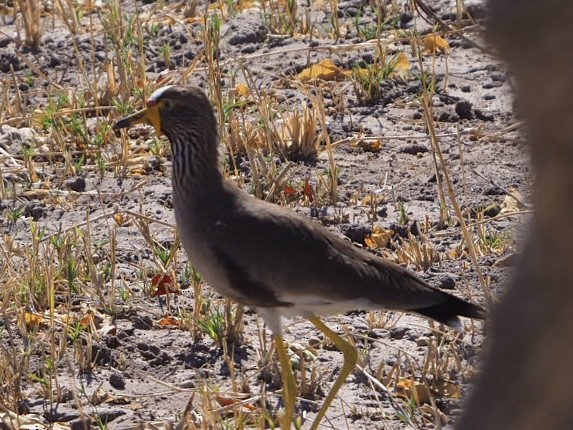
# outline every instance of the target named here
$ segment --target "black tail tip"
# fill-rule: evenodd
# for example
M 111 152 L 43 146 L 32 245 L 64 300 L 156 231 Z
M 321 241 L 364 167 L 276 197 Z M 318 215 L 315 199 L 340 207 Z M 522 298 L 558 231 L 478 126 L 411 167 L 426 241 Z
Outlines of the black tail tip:
M 414 310 L 416 313 L 435 320 L 441 323 L 461 331 L 462 327 L 460 317 L 464 317 L 483 320 L 486 316 L 486 311 L 482 307 L 458 298 L 454 296 L 449 296 L 452 298 L 442 303 Z

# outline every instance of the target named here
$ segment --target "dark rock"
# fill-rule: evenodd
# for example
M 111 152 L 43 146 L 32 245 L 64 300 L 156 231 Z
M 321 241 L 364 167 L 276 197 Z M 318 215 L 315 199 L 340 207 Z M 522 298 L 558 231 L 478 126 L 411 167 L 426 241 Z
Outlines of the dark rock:
M 477 119 L 482 120 L 480 121 L 493 122 L 494 120 L 494 115 L 492 114 L 487 114 L 482 111 L 483 110 L 477 109 L 475 111 L 475 115 Z
M 109 378 L 109 382 L 112 387 L 119 390 L 124 390 L 126 386 L 125 379 L 123 375 L 116 373 L 112 373 Z
M 341 226 L 341 230 L 344 235 L 349 238 L 353 242 L 363 244 L 365 237 L 371 233 L 371 228 L 365 225 L 359 224 L 346 224 Z
M 106 345 L 108 348 L 113 349 L 119 348 L 122 344 L 120 340 L 117 336 L 110 336 L 105 339 Z
M 457 281 L 454 275 L 448 274 L 444 274 L 440 277 L 439 284 L 439 288 L 447 290 L 453 290 L 455 287 Z
M 497 88 L 503 85 L 503 83 L 494 81 L 490 82 L 487 82 L 482 85 L 482 88 L 486 89 L 490 89 Z
M 267 31 L 265 27 L 253 28 L 247 28 L 239 30 L 239 32 L 231 37 L 228 42 L 231 45 L 240 45 L 250 43 L 260 43 L 264 41 L 266 37 Z
M 507 78 L 506 78 L 505 74 L 499 73 L 492 73 L 491 76 L 492 81 L 497 82 L 505 82 Z
M 25 206 L 23 214 L 27 217 L 31 217 L 35 221 L 37 221 L 44 216 L 44 205 L 39 200 L 35 200 L 30 202 Z
M 411 143 L 413 144 L 405 145 L 400 147 L 399 150 L 400 153 L 404 153 L 412 155 L 416 155 L 420 153 L 425 153 L 429 151 L 429 149 L 424 145 L 416 143 Z
M 452 117 L 448 112 L 443 112 L 439 115 L 438 120 L 440 122 L 447 122 L 452 121 L 453 118 Z
M 408 13 L 402 13 L 400 16 L 400 27 L 403 28 L 407 27 L 407 23 L 408 24 L 412 21 L 414 17 L 412 14 Z
M 484 216 L 490 217 L 494 217 L 498 215 L 501 211 L 501 206 L 496 204 L 492 204 L 485 208 L 483 211 Z
M 196 54 L 196 53 L 193 49 L 189 49 L 183 54 L 184 56 L 184 57 L 190 60 L 193 60 L 195 58 Z
M 505 194 L 504 190 L 499 187 L 495 186 L 494 186 L 484 190 L 483 194 L 488 196 L 505 195 Z
M 0 72 L 7 73 L 11 72 L 11 67 L 14 71 L 18 71 L 24 68 L 22 63 L 16 54 L 11 52 L 7 52 L 0 54 Z
M 458 116 L 462 119 L 472 119 L 473 117 L 472 110 L 472 106 L 470 102 L 466 101 L 460 101 L 456 103 L 455 107 L 455 111 Z
M 76 177 L 65 181 L 66 186 L 71 190 L 77 192 L 85 192 L 86 188 L 86 181 L 84 177 Z
M 390 329 L 389 334 L 391 339 L 395 339 L 398 340 L 403 339 L 406 334 L 410 329 L 409 327 L 395 327 Z
M 142 316 L 136 315 L 131 318 L 131 322 L 133 323 L 134 328 L 142 330 L 150 330 L 153 326 L 153 320 L 148 316 Z

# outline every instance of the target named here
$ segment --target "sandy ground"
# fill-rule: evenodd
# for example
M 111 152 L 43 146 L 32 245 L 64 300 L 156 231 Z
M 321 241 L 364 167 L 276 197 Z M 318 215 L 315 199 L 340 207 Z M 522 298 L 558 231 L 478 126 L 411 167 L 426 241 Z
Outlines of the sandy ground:
M 18 245 L 23 251 L 33 246 L 33 223 L 47 236 L 71 238 L 83 244 L 90 237 L 95 267 L 102 270 L 113 254 L 113 271 L 98 284 L 88 278 L 76 292 L 61 282 L 55 290 L 56 312 L 87 316 L 92 311 L 98 331 L 84 336 L 79 343 L 63 337 L 61 327 L 37 329 L 18 383 L 7 381 L 0 387 L 0 400 L 9 410 L 42 415 L 50 421 L 83 428 L 81 417 L 104 423 L 111 429 L 134 428 L 141 424 L 167 425 L 178 421 L 191 397 L 194 423 L 206 422 L 206 411 L 220 407 L 216 397 L 230 397 L 234 389 L 248 394 L 258 408 L 264 396 L 271 411 L 279 405 L 280 379 L 272 353 L 269 333 L 251 310 L 245 316 L 241 343 L 222 347 L 206 334 L 191 333 L 187 326 L 162 326 L 164 315 L 179 317 L 195 313 L 195 290 L 185 277 L 186 257 L 181 250 L 169 266 L 182 286 L 181 294 L 174 297 L 150 297 L 151 278 L 159 265 L 141 224 L 149 225 L 149 237 L 168 249 L 175 243 L 170 187 L 170 155 L 167 149 L 154 154 L 150 130 L 130 131 L 130 166 L 98 171 L 92 158 L 74 175 L 68 167 L 81 158 L 82 147 L 70 152 L 71 160 L 41 152 L 62 145 L 53 129 L 3 116 L 0 140 L 4 194 L 0 207 L 3 282 L 8 290 L 19 278 L 8 270 L 31 271 L 25 256 L 17 258 L 7 250 Z M 420 268 L 410 262 L 409 267 L 429 282 L 486 306 L 486 301 L 450 199 L 446 197 L 451 219 L 442 221 L 434 160 L 420 99 L 422 91 L 419 65 L 410 43 L 398 30 L 428 32 L 431 28 L 418 12 L 402 7 L 394 12 L 395 31 L 386 31 L 381 45 L 389 58 L 403 52 L 411 63 L 405 79 L 389 78 L 383 82 L 380 99 L 368 104 L 360 103 L 350 79 L 319 82 L 338 177 L 336 205 L 324 195 L 330 167 L 328 150 L 323 146 L 315 161 L 297 162 L 287 173 L 296 194 L 287 204 L 366 247 L 369 235 L 378 228 L 392 232 L 393 244 L 372 251 L 407 264 L 400 250 L 409 233 L 435 253 L 430 267 Z M 489 221 L 471 229 L 477 244 L 481 236 L 491 239 L 490 250 L 479 253 L 479 266 L 495 297 L 500 294 L 510 270 L 503 261 L 514 253 L 524 216 L 502 216 L 523 209 L 507 196 L 511 193 L 527 203 L 530 177 L 526 146 L 513 107 L 510 75 L 489 52 L 479 33 L 485 12 L 479 2 L 466 2 L 475 19 L 456 20 L 455 2 L 429 2 L 438 18 L 464 32 L 445 36 L 450 47 L 446 55 L 423 55 L 424 69 L 436 78 L 433 112 L 436 130 L 455 196 L 469 224 L 483 217 Z M 479 355 L 484 338 L 482 324 L 464 320 L 465 329 L 454 342 L 452 333 L 440 337 L 425 319 L 411 315 L 358 312 L 326 319 L 332 329 L 352 336 L 360 351 L 360 362 L 367 374 L 389 386 L 386 393 L 359 369 L 349 378 L 329 412 L 323 428 L 382 429 L 450 427 L 459 411 L 472 377 L 479 368 Z M 343 71 L 373 63 L 377 47 L 358 32 L 377 22 L 371 2 L 339 1 L 340 24 L 345 34 L 335 41 L 329 32 L 330 16 L 318 7 L 308 11 L 316 35 L 276 35 L 259 7 L 246 8 L 223 23 L 218 54 L 224 73 L 221 84 L 224 94 L 247 80 L 287 112 L 315 102 L 292 81 L 305 67 L 329 58 Z M 0 38 L 0 75 L 4 91 L 14 100 L 16 82 L 27 115 L 42 111 L 63 92 L 88 87 L 81 68 L 101 67 L 111 55 L 101 33 L 74 36 L 80 53 L 73 54 L 72 37 L 62 26 L 45 35 L 37 53 L 16 45 L 10 38 Z M 169 14 L 177 18 L 171 26 L 161 22 L 143 42 L 149 81 L 182 74 L 202 50 L 201 23 L 183 23 L 182 10 L 172 1 L 163 6 L 147 2 L 136 6 L 163 18 Z M 327 345 L 293 357 L 304 357 L 304 381 L 312 381 L 299 408 L 311 420 L 341 365 L 341 354 Z M 6 292 L 0 320 L 0 362 L 6 365 L 28 344 L 22 330 L 15 327 L 18 311 L 9 306 Z M 307 321 L 288 321 L 285 336 L 293 353 L 323 340 Z M 49 385 L 40 383 L 29 375 L 47 375 L 45 360 L 51 335 L 59 340 L 60 355 Z M 405 384 L 427 384 L 434 389 L 430 400 L 420 405 L 406 399 Z M 244 157 L 237 160 L 239 176 L 246 192 L 253 188 L 253 172 Z M 111 133 L 102 148 L 109 161 L 122 151 L 122 138 Z M 110 124 L 122 115 L 114 112 L 88 117 L 90 136 L 102 124 Z M 223 309 L 224 301 L 206 285 L 203 293 L 212 310 Z M 208 73 L 202 66 L 194 70 L 187 82 L 207 86 Z M 36 177 L 31 179 L 24 159 L 31 146 Z M 319 197 L 311 203 L 301 190 L 306 180 Z M 49 239 L 40 248 L 41 257 L 60 262 L 60 256 L 48 252 Z M 70 244 L 69 256 L 83 262 L 87 257 Z M 45 315 L 47 306 L 31 302 L 28 310 Z M 64 89 L 56 91 L 30 64 Z M 11 36 L 16 26 L 7 19 L 2 31 Z M 125 210 L 148 218 L 127 214 L 120 221 L 111 214 Z M 169 65 L 160 53 L 165 45 L 171 46 Z M 288 162 L 277 157 L 272 161 L 279 172 Z M 123 2 L 125 13 L 134 12 L 133 2 Z M 14 401 L 14 384 L 21 390 L 21 400 Z

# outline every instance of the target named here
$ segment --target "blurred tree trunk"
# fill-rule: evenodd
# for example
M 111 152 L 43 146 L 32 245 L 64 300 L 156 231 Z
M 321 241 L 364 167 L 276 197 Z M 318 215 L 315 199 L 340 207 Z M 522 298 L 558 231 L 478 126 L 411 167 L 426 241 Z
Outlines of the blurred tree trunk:
M 467 410 L 458 427 L 464 430 L 506 430 L 573 429 L 573 33 L 573 3 L 569 0 L 489 0 L 491 19 L 489 26 L 490 38 L 508 64 L 517 83 L 519 106 L 530 133 L 532 161 L 535 175 L 534 193 L 535 213 L 523 258 L 505 296 L 493 312 L 489 348 L 485 355 L 485 363 L 470 399 Z

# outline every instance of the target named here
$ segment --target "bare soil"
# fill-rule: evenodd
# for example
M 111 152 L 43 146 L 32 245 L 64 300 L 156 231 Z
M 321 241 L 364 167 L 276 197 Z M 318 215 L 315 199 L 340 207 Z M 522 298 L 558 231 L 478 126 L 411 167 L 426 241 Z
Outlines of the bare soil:
M 240 342 L 223 346 L 202 331 L 195 332 L 182 322 L 194 315 L 197 291 L 184 273 L 188 265 L 183 251 L 177 252 L 168 269 L 177 279 L 181 294 L 151 297 L 152 277 L 162 270 L 150 241 L 169 249 L 176 243 L 170 185 L 171 156 L 165 144 L 155 153 L 152 129 L 130 130 L 129 149 L 124 147 L 125 138 L 110 133 L 101 147 L 108 163 L 101 172 L 88 149 L 67 136 L 64 143 L 55 127 L 44 128 L 30 116 L 40 117 L 59 96 L 89 89 L 83 69 L 102 69 L 110 56 L 103 32 L 72 35 L 62 26 L 47 21 L 41 45 L 34 52 L 12 39 L 16 26 L 6 15 L 0 39 L 0 77 L 6 101 L 22 103 L 22 115 L 0 117 L 0 153 L 3 198 L 0 204 L 2 304 L 0 322 L 0 362 L 14 378 L 0 381 L 0 403 L 11 412 L 40 415 L 49 422 L 85 429 L 103 423 L 111 429 L 175 426 L 192 398 L 190 424 L 209 423 L 208 410 L 221 415 L 221 398 L 234 398 L 232 392 L 243 391 L 257 409 L 265 404 L 272 412 L 280 406 L 280 378 L 269 335 L 255 313 L 247 310 Z M 287 172 L 295 194 L 289 205 L 365 247 L 374 228 L 392 232 L 393 243 L 375 252 L 407 265 L 430 283 L 488 307 L 449 197 L 447 218 L 444 222 L 440 199 L 435 163 L 420 97 L 423 92 L 418 61 L 407 38 L 398 37 L 382 42 L 389 57 L 404 51 L 412 64 L 408 79 L 386 79 L 380 99 L 368 104 L 360 103 L 350 80 L 316 83 L 323 96 L 328 130 L 338 174 L 336 203 L 323 196 L 331 165 L 325 146 L 314 161 L 299 161 Z M 490 239 L 490 250 L 478 253 L 479 266 L 495 298 L 502 293 L 524 217 L 504 215 L 521 208 L 507 194 L 512 193 L 527 203 L 531 175 L 523 133 L 514 112 L 510 75 L 493 56 L 480 34 L 486 13 L 481 1 L 465 2 L 472 16 L 457 20 L 454 1 L 429 1 L 437 18 L 461 31 L 444 35 L 451 48 L 447 54 L 423 56 L 424 69 L 436 78 L 432 107 L 435 127 L 456 198 L 468 223 L 487 220 L 470 228 L 476 244 Z M 452 427 L 479 363 L 485 324 L 464 320 L 464 333 L 440 335 L 435 325 L 415 315 L 357 312 L 325 319 L 334 330 L 351 336 L 359 349 L 361 367 L 344 384 L 324 423 L 324 428 L 383 429 Z M 373 2 L 339 1 L 340 24 L 347 32 L 336 41 L 329 34 L 331 16 L 317 7 L 308 15 L 317 32 L 314 36 L 275 34 L 258 6 L 239 11 L 222 24 L 218 58 L 225 72 L 220 85 L 226 94 L 247 76 L 262 94 L 271 95 L 285 111 L 313 103 L 292 81 L 305 68 L 328 57 L 345 70 L 373 63 L 377 48 L 356 30 L 376 24 Z M 159 26 L 143 42 L 149 82 L 157 82 L 167 76 L 180 76 L 203 51 L 202 21 L 186 22 L 178 2 L 121 2 L 126 14 L 153 10 Z M 308 425 L 341 366 L 341 353 L 322 343 L 323 336 L 304 320 L 286 323 L 285 339 L 290 345 L 300 380 L 309 383 L 299 405 Z M 52 283 L 58 324 L 49 323 L 49 302 L 29 300 L 25 311 L 14 306 L 14 291 L 33 278 L 29 273 L 44 273 L 46 284 Z M 426 33 L 433 29 L 422 12 L 401 6 L 395 13 L 395 31 Z M 436 256 L 429 267 L 421 268 L 398 252 L 410 241 L 426 244 Z M 122 113 L 110 110 L 88 113 L 86 135 L 93 137 L 102 124 L 111 125 Z M 75 291 L 61 263 L 71 259 L 87 267 L 90 259 L 99 273 L 84 273 Z M 237 158 L 239 182 L 247 192 L 253 189 L 253 173 L 244 155 Z M 66 319 L 81 316 L 94 324 L 76 338 L 62 328 Z M 409 382 L 433 387 L 431 399 L 417 403 L 404 388 Z M 225 301 L 206 285 L 202 294 L 211 311 L 224 308 Z M 209 89 L 208 72 L 202 63 L 186 81 Z M 34 330 L 18 318 L 26 312 L 46 318 Z M 57 238 L 69 240 L 67 259 L 54 251 Z M 302 189 L 306 180 L 320 197 L 310 203 Z M 289 163 L 277 156 L 269 162 L 280 172 Z M 46 269 L 31 267 L 29 255 L 35 253 Z M 95 10 L 81 18 L 86 28 L 99 12 Z M 55 355 L 50 345 L 57 350 L 55 368 L 46 365 L 46 357 Z M 364 372 L 387 385 L 388 391 L 381 390 Z M 166 314 L 180 318 L 174 326 L 166 323 Z M 128 150 L 129 166 L 116 161 Z M 42 232 L 43 241 L 34 241 L 34 227 Z M 171 49 L 168 62 L 161 53 L 167 44 Z M 230 415 L 225 428 L 236 428 Z M 131 99 L 141 107 L 142 97 Z

